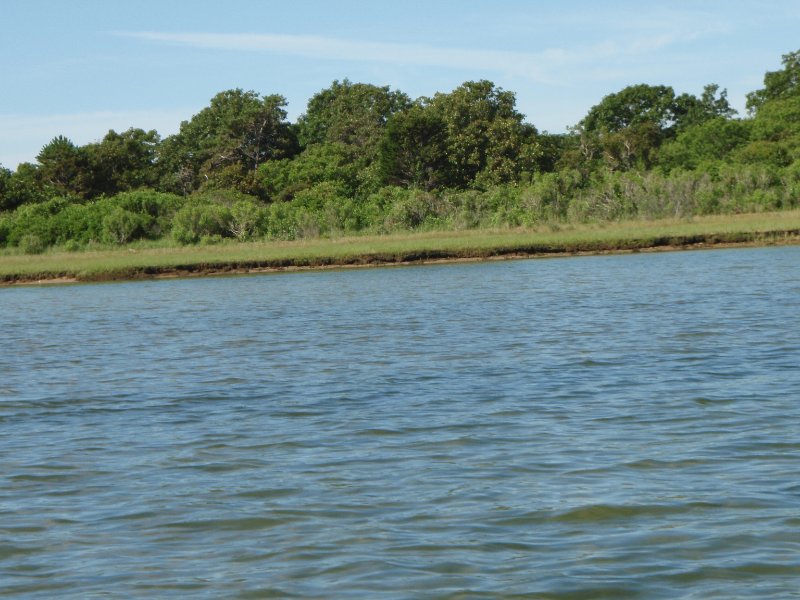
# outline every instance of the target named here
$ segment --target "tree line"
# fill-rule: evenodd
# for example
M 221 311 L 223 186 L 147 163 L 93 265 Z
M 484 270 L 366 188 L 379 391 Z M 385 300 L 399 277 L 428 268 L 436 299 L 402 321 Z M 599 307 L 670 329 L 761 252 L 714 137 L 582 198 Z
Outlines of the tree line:
M 21 163 L 14 171 L 0 167 L 0 246 L 17 246 L 32 253 L 56 244 L 75 250 L 91 244 L 123 244 L 139 239 L 171 238 L 180 243 L 259 238 L 289 239 L 304 236 L 411 229 L 533 225 L 544 222 L 670 216 L 790 208 L 800 201 L 800 50 L 783 56 L 782 68 L 765 74 L 763 87 L 747 95 L 747 116 L 739 117 L 728 102 L 726 90 L 709 83 L 699 95 L 677 94 L 671 86 L 637 84 L 606 96 L 564 134 L 542 133 L 517 110 L 515 94 L 487 81 L 468 81 L 450 92 L 416 99 L 389 87 L 340 80 L 313 96 L 297 122 L 288 122 L 285 97 L 235 89 L 218 93 L 203 110 L 181 124 L 177 134 L 162 139 L 155 130 L 109 131 L 102 140 L 81 147 L 59 135 L 42 148 L 34 163 Z

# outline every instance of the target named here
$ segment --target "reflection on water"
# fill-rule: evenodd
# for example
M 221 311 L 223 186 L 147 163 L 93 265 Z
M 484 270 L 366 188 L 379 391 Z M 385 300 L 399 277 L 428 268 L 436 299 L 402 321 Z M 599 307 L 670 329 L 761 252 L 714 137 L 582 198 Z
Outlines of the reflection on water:
M 800 371 L 800 247 L 526 261 L 214 279 L 0 290 L 0 320 L 4 337 L 0 365 L 0 595 L 76 598 L 107 594 L 113 597 L 366 598 L 787 598 L 800 589 Z

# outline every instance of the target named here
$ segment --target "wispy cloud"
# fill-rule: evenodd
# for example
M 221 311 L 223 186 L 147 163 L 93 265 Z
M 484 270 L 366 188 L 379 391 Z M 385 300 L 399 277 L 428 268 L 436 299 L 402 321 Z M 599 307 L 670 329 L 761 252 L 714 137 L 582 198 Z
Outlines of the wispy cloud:
M 631 37 L 624 42 L 608 41 L 589 46 L 566 49 L 552 48 L 534 52 L 524 52 L 484 49 L 442 47 L 423 44 L 410 44 L 351 40 L 321 36 L 241 33 L 232 34 L 216 33 L 140 31 L 136 32 L 115 32 L 115 35 L 152 42 L 197 48 L 250 52 L 274 53 L 323 60 L 390 63 L 403 65 L 445 68 L 482 72 L 499 72 L 541 83 L 554 84 L 564 80 L 562 68 L 650 52 L 687 39 L 686 35 L 664 34 L 659 36 Z
M 392 63 L 413 66 L 440 67 L 457 69 L 506 70 L 538 80 L 547 80 L 541 62 L 555 58 L 550 51 L 534 54 L 505 51 L 439 47 L 422 44 L 406 44 L 350 40 L 320 36 L 302 35 L 196 33 L 150 32 L 118 32 L 117 35 L 148 41 L 199 48 L 255 52 L 266 52 L 326 60 Z

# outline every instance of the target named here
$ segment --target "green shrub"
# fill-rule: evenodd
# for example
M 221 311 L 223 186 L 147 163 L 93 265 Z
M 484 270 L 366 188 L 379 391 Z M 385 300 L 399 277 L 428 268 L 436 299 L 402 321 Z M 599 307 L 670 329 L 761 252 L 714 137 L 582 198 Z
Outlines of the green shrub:
M 122 245 L 144 236 L 152 219 L 149 215 L 135 213 L 118 206 L 103 218 L 102 225 L 102 239 L 107 242 Z
M 262 223 L 261 229 L 261 233 L 270 239 L 287 240 L 295 240 L 298 234 L 297 210 L 290 202 L 277 202 L 270 205 L 266 212 L 266 217 Z
M 19 207 L 12 213 L 10 230 L 7 239 L 9 245 L 21 247 L 22 238 L 28 235 L 33 235 L 46 247 L 56 243 L 57 235 L 52 217 L 69 204 L 68 200 L 61 198 L 56 198 L 46 202 L 31 204 L 25 204 Z
M 241 200 L 230 206 L 230 218 L 228 226 L 231 234 L 239 241 L 244 241 L 251 238 L 261 229 L 265 216 L 266 212 L 264 208 L 254 202 L 246 200 Z
M 177 212 L 184 203 L 183 198 L 173 194 L 158 192 L 151 190 L 138 190 L 129 192 L 120 193 L 108 199 L 109 202 L 115 206 L 134 213 L 150 215 L 151 217 L 172 216 Z
M 75 240 L 85 244 L 91 241 L 99 241 L 103 239 L 103 221 L 109 210 L 108 205 L 95 203 L 85 204 L 70 204 L 57 213 L 50 217 L 51 229 L 55 238 L 52 243 L 57 244 L 62 244 L 69 240 Z
M 411 230 L 419 228 L 433 212 L 433 195 L 428 193 L 418 192 L 414 190 L 407 190 L 405 196 L 399 199 L 392 204 L 384 221 L 384 226 L 388 231 Z
M 348 227 L 347 222 L 352 220 L 347 207 L 352 207 L 346 188 L 341 181 L 326 181 L 298 192 L 290 203 L 296 211 L 297 234 L 302 237 L 315 237 L 346 231 Z
M 224 238 L 218 234 L 212 235 L 205 235 L 200 238 L 199 243 L 202 245 L 215 245 L 223 242 Z
M 26 254 L 41 254 L 46 250 L 47 244 L 42 240 L 40 236 L 34 233 L 29 233 L 22 236 L 19 241 L 18 245 L 21 251 Z
M 157 239 L 169 233 L 172 227 L 172 221 L 176 213 L 186 202 L 184 198 L 173 194 L 158 192 L 151 190 L 140 190 L 121 193 L 109 198 L 99 201 L 99 203 L 107 203 L 110 210 L 118 208 L 147 217 L 145 228 L 138 237 Z
M 189 202 L 197 204 L 217 204 L 230 207 L 239 202 L 245 201 L 249 202 L 258 203 L 258 199 L 254 196 L 242 192 L 235 189 L 218 189 L 207 189 L 195 193 L 189 198 Z
M 753 141 L 739 149 L 734 153 L 734 157 L 737 162 L 749 164 L 765 164 L 779 167 L 788 166 L 792 161 L 786 148 L 778 142 L 766 141 Z
M 193 244 L 199 242 L 203 237 L 219 235 L 220 237 L 231 236 L 230 230 L 231 214 L 228 208 L 220 205 L 203 203 L 204 204 L 187 204 L 176 213 L 172 225 L 172 233 L 173 239 L 182 244 Z
M 266 195 L 276 201 L 291 201 L 298 193 L 322 183 L 335 181 L 345 189 L 345 195 L 353 196 L 359 184 L 359 179 L 363 170 L 353 161 L 352 154 L 345 145 L 338 143 L 310 144 L 303 152 L 293 159 L 271 160 L 260 165 L 258 176 Z

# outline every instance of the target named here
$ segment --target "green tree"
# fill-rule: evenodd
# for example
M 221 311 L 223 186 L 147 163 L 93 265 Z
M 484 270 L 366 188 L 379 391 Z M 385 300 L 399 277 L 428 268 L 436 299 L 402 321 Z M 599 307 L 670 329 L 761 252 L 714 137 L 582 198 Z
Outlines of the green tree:
M 368 194 L 381 185 L 377 162 L 381 143 L 388 122 L 392 116 L 410 105 L 410 100 L 405 93 L 382 86 L 360 83 L 353 83 L 346 79 L 342 82 L 334 81 L 330 87 L 317 93 L 309 100 L 306 111 L 299 119 L 297 125 L 298 138 L 306 153 L 318 145 L 334 145 L 346 153 L 346 160 L 358 173 L 355 194 L 360 195 Z
M 79 147 L 66 137 L 59 135 L 44 146 L 37 156 L 39 177 L 43 184 L 51 187 L 60 195 L 74 195 L 86 198 L 91 194 L 93 187 L 93 176 L 88 153 L 85 148 Z
M 789 142 L 800 137 L 800 93 L 798 96 L 774 99 L 762 105 L 752 122 L 752 134 L 754 139 L 779 142 L 784 141 Z
M 737 113 L 731 106 L 727 98 L 727 90 L 722 89 L 716 84 L 709 84 L 704 87 L 703 92 L 699 98 L 690 94 L 683 94 L 675 98 L 675 105 L 673 110 L 676 122 L 676 128 L 680 130 L 687 127 L 698 125 L 717 118 L 730 119 Z
M 0 199 L 0 210 L 12 210 L 24 204 L 37 203 L 43 202 L 50 198 L 59 195 L 52 186 L 42 185 L 38 167 L 30 163 L 22 163 L 6 178 L 4 191 Z
M 16 208 L 8 197 L 8 190 L 12 177 L 12 171 L 1 166 L 0 164 L 0 211 L 9 210 L 12 208 Z
M 750 137 L 751 122 L 717 117 L 683 129 L 674 140 L 668 142 L 661 147 L 658 158 L 658 163 L 668 169 L 679 167 L 686 169 L 696 169 L 701 163 L 730 159 L 731 153 L 747 143 Z
M 618 131 L 606 134 L 601 137 L 601 143 L 603 154 L 603 158 L 607 166 L 614 170 L 627 170 L 637 167 L 641 169 L 647 169 L 652 165 L 657 149 L 661 145 L 664 136 L 663 132 L 656 123 L 646 122 L 640 122 Z
M 370 162 L 376 157 L 385 127 L 392 115 L 410 106 L 410 99 L 405 93 L 391 90 L 389 86 L 382 87 L 361 83 L 352 83 L 346 79 L 340 83 L 337 79 L 330 87 L 317 93 L 309 100 L 306 111 L 298 120 L 298 137 L 301 144 L 306 147 L 312 144 L 329 143 L 338 143 L 358 150 L 358 155 Z
M 449 182 L 451 178 L 449 174 L 447 127 L 443 119 L 429 106 L 416 104 L 409 109 L 398 113 L 390 119 L 380 147 L 380 169 L 382 178 L 387 184 L 431 190 Z
M 567 153 L 577 151 L 578 140 L 574 136 L 566 134 L 552 134 L 544 132 L 537 136 L 538 147 L 540 152 L 536 162 L 536 171 L 544 173 L 554 172 L 559 169 L 560 164 Z
M 260 186 L 270 200 L 289 201 L 299 192 L 325 181 L 336 181 L 347 188 L 348 195 L 354 195 L 359 187 L 362 170 L 358 162 L 352 159 L 352 152 L 343 144 L 338 142 L 314 143 L 309 146 L 299 155 L 291 159 L 274 160 L 263 164 L 259 170 Z
M 514 93 L 497 87 L 489 80 L 466 82 L 448 94 L 439 93 L 429 100 L 423 100 L 445 125 L 447 134 L 448 184 L 455 187 L 467 187 L 474 184 L 482 185 L 493 184 L 517 180 L 521 172 L 534 168 L 539 152 L 535 138 L 537 134 L 535 127 L 523 122 L 524 116 L 516 110 L 516 99 Z
M 94 173 L 96 193 L 111 195 L 124 191 L 156 186 L 159 180 L 158 165 L 158 150 L 161 140 L 159 134 L 154 130 L 146 131 L 135 128 L 131 128 L 121 134 L 110 129 L 101 142 L 86 147 Z
M 782 56 L 783 69 L 776 71 L 768 71 L 764 77 L 764 88 L 752 92 L 747 95 L 746 107 L 751 114 L 756 114 L 767 101 L 788 98 L 800 94 L 800 49 Z
M 618 92 L 605 96 L 600 103 L 592 107 L 581 123 L 582 127 L 589 132 L 614 133 L 639 125 L 655 125 L 661 132 L 669 129 L 675 124 L 675 94 L 673 88 L 661 85 L 655 86 L 643 84 L 629 86 Z
M 666 140 L 673 137 L 681 120 L 690 113 L 699 119 L 702 111 L 700 100 L 686 94 L 676 98 L 673 88 L 661 85 L 638 84 L 629 86 L 618 92 L 605 96 L 600 103 L 592 107 L 587 115 L 577 126 L 585 156 L 593 158 L 597 155 L 611 170 L 626 170 L 634 167 L 649 168 L 654 160 L 656 150 Z M 712 97 L 707 99 L 712 103 L 715 90 L 708 88 Z
M 228 173 L 223 179 L 223 185 L 248 185 L 248 176 L 256 171 L 265 161 L 293 156 L 297 151 L 296 138 L 286 118 L 286 100 L 280 95 L 261 96 L 255 92 L 235 89 L 216 94 L 209 105 L 191 119 L 182 123 L 179 133 L 166 139 L 163 146 L 162 158 L 167 172 L 165 187 L 186 194 L 207 182 L 211 182 L 210 187 L 216 187 L 213 174 L 223 169 Z
M 760 106 L 751 124 L 751 142 L 737 153 L 736 160 L 747 163 L 764 163 L 779 167 L 786 166 L 796 160 L 800 159 L 800 94 L 793 96 L 776 98 L 767 101 Z

